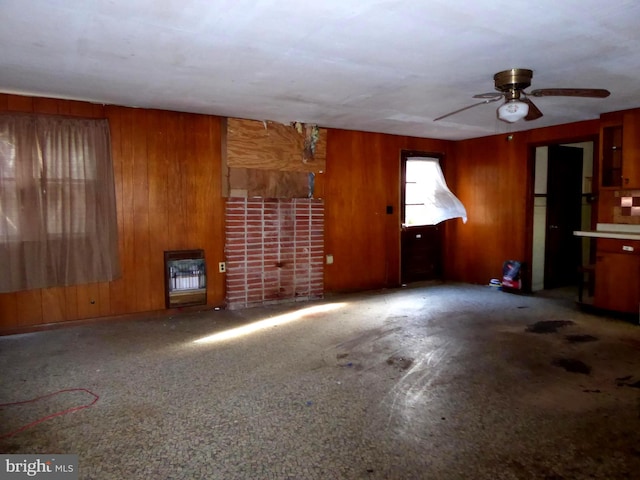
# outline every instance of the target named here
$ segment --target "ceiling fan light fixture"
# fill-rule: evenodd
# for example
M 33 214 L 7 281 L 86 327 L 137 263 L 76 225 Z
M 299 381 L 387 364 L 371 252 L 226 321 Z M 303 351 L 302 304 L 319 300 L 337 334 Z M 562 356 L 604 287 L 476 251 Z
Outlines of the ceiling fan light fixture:
M 509 123 L 513 123 L 523 119 L 529 121 L 538 119 L 544 115 L 537 106 L 531 101 L 531 97 L 558 97 L 562 96 L 569 97 L 605 98 L 611 94 L 607 89 L 583 88 L 553 88 L 537 89 L 530 92 L 523 91 L 531 85 L 533 71 L 529 69 L 514 68 L 499 72 L 494 75 L 494 83 L 496 92 L 492 92 L 473 95 L 474 98 L 483 100 L 478 102 L 437 117 L 434 121 L 441 120 L 450 116 L 480 105 L 505 99 L 505 103 L 497 109 L 496 115 L 499 120 Z
M 513 123 L 526 117 L 529 111 L 529 106 L 528 104 L 517 99 L 512 99 L 507 101 L 502 105 L 498 109 L 498 118 L 503 121 L 510 123 Z

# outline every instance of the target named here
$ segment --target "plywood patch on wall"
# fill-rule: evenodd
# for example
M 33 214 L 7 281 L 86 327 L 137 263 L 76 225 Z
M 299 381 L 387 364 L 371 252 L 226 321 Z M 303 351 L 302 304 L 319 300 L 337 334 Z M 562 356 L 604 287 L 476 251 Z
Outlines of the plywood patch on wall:
M 255 169 L 238 168 L 229 168 L 229 174 L 230 196 L 235 197 L 291 198 L 308 198 L 310 190 L 309 179 L 309 173 L 293 171 L 282 171 Z
M 327 133 L 326 129 L 318 128 L 318 138 L 315 144 L 313 157 L 308 158 L 305 154 L 305 141 L 306 133 L 303 129 L 301 134 L 294 126 L 268 121 L 263 122 L 259 121 L 230 118 L 227 121 L 227 147 L 226 158 L 228 167 L 251 168 L 282 171 L 313 172 L 324 171 L 326 166 L 326 143 Z

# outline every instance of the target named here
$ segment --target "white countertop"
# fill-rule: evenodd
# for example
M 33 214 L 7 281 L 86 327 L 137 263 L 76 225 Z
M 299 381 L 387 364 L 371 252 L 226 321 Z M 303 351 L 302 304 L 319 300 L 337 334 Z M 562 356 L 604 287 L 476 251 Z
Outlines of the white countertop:
M 602 238 L 612 238 L 626 240 L 640 240 L 640 225 L 622 224 L 614 224 L 598 223 L 595 231 L 575 231 L 572 233 L 576 236 Z
M 640 234 L 617 232 L 595 231 L 575 231 L 572 233 L 576 236 L 586 237 L 605 238 L 611 238 L 627 240 L 640 240 Z

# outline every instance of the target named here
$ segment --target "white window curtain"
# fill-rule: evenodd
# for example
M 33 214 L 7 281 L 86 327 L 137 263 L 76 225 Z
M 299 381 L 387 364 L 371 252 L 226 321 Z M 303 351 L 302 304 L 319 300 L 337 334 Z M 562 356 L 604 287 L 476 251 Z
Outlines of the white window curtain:
M 462 203 L 450 190 L 447 185 L 438 159 L 429 157 L 408 157 L 406 164 L 406 178 L 412 182 L 407 181 L 405 195 L 405 226 L 426 225 L 434 225 L 448 219 L 461 218 L 465 224 L 467 220 L 466 210 Z
M 120 276 L 118 249 L 115 192 L 108 123 L 106 119 L 87 119 L 25 114 L 0 114 L 0 263 L 3 267 L 3 273 L 0 277 L 0 292 L 7 292 L 112 280 Z

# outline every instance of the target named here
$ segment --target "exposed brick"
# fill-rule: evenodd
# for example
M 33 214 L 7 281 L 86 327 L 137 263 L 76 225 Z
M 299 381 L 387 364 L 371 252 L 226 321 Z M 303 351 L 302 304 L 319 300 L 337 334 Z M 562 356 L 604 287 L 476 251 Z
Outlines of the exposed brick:
M 246 301 L 246 297 L 244 296 L 227 296 L 226 300 L 228 304 L 244 304 Z
M 306 298 L 321 298 L 323 293 L 324 259 L 324 201 L 317 199 L 246 199 L 239 197 L 228 199 L 225 213 L 226 229 L 225 253 L 227 258 L 227 308 L 239 308 L 288 301 L 299 301 Z
M 238 268 L 238 270 L 236 271 L 228 271 L 226 275 L 226 278 L 227 282 L 230 281 L 240 280 L 244 281 L 244 279 L 246 275 L 245 270 L 244 268 Z

